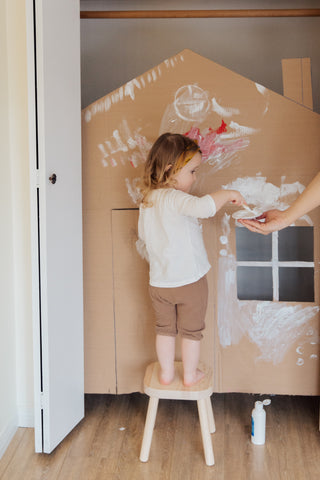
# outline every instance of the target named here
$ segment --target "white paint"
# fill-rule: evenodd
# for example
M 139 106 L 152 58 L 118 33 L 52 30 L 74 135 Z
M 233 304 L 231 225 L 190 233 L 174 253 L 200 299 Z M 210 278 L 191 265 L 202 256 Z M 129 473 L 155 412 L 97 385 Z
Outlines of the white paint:
M 233 121 L 231 121 L 229 125 L 229 127 L 233 129 L 239 136 L 251 135 L 256 133 L 260 130 L 254 128 L 241 125 Z
M 235 219 L 252 219 L 258 217 L 260 214 L 261 216 L 262 211 L 261 209 L 253 208 L 254 209 L 246 210 L 248 209 L 239 210 L 233 213 L 232 216 Z
M 99 113 L 103 113 L 109 111 L 112 105 L 116 104 L 124 99 L 124 98 L 129 96 L 133 100 L 135 100 L 135 88 L 141 89 L 141 83 L 143 87 L 145 86 L 144 79 L 140 78 L 141 82 L 137 79 L 134 79 L 128 82 L 117 90 L 107 95 L 103 98 L 97 101 L 93 104 L 87 107 L 84 111 L 84 118 L 87 123 L 91 121 L 92 117 Z
M 296 195 L 297 193 L 301 194 L 305 189 L 304 185 L 303 185 L 299 182 L 297 181 L 291 184 L 281 183 L 280 190 L 280 196 L 284 197 L 285 196 L 292 195 Z M 282 177 L 281 181 L 284 181 L 285 177 Z
M 273 300 L 275 301 L 279 301 L 279 259 L 278 250 L 279 252 L 278 243 L 278 233 L 277 231 L 272 233 L 272 271 L 273 293 Z
M 222 107 L 222 106 L 218 104 L 217 100 L 214 98 L 211 99 L 212 106 L 212 110 L 222 117 L 231 117 L 232 115 L 236 115 L 240 114 L 240 110 L 236 108 L 226 107 Z
M 91 121 L 92 117 L 91 111 L 88 109 L 86 109 L 84 113 L 84 116 L 85 120 L 87 123 Z
M 103 144 L 99 144 L 98 147 L 102 153 L 103 155 L 103 159 L 107 158 L 110 155 L 106 152 L 105 147 Z
M 131 81 L 125 85 L 125 96 L 130 96 L 133 101 L 135 99 L 134 86 L 133 82 Z
M 130 184 L 130 182 L 129 178 L 125 178 L 125 183 L 127 187 L 128 193 L 132 200 L 135 205 L 137 205 L 139 204 L 141 200 L 141 196 L 138 184 L 139 184 L 140 180 L 140 178 L 134 178 Z
M 116 141 L 117 149 L 116 151 L 120 151 L 127 152 L 128 150 L 128 148 L 124 143 L 121 138 L 119 131 L 117 129 L 115 130 L 114 131 L 112 135 Z
M 259 349 L 261 353 L 257 360 L 278 364 L 282 361 L 288 351 L 294 343 L 304 335 L 311 335 L 311 329 L 309 323 L 319 311 L 319 306 L 311 306 L 293 305 L 282 302 L 241 301 L 237 299 L 236 269 L 237 263 L 234 255 L 230 253 L 230 248 L 227 243 L 227 255 L 219 257 L 218 264 L 219 273 L 218 278 L 218 329 L 220 344 L 224 347 L 239 343 L 243 336 L 248 337 Z M 230 232 L 230 216 L 224 215 L 221 222 L 222 234 L 228 239 Z
M 255 83 L 255 85 L 257 89 L 260 94 L 265 95 L 267 90 L 266 87 L 263 86 L 257 83 Z
M 179 88 L 175 95 L 174 104 L 174 108 L 177 116 L 183 120 L 195 122 L 199 122 L 203 121 L 206 117 L 208 113 L 210 106 L 210 102 L 207 93 L 202 89 L 196 85 L 187 85 Z
M 144 162 L 151 147 L 151 143 L 147 141 L 146 137 L 140 134 L 138 130 L 132 132 L 129 127 L 127 120 L 123 119 L 118 129 L 114 130 L 109 138 L 104 140 L 104 144 L 98 144 L 98 147 L 102 154 L 101 162 L 103 166 L 107 166 L 106 159 L 110 156 L 112 156 L 111 166 L 117 166 L 119 161 L 123 164 L 129 161 L 133 167 L 137 167 L 139 164 Z M 129 152 L 130 149 L 132 155 L 126 156 L 122 155 Z
M 311 354 L 310 357 L 310 359 L 318 359 L 318 355 L 314 354 Z
M 308 323 L 316 314 L 319 310 L 319 307 L 305 307 L 298 305 L 294 306 L 276 302 L 259 302 L 252 313 L 252 320 L 247 320 L 247 333 L 252 341 L 260 348 L 261 356 L 257 359 L 272 362 L 275 364 L 280 363 L 289 349 L 305 332 L 308 327 Z
M 221 235 L 219 239 L 221 244 L 226 245 L 228 243 L 228 239 L 227 236 L 223 235 Z
M 296 348 L 296 351 L 299 355 L 303 355 L 303 349 L 301 345 Z
M 304 365 L 304 360 L 302 358 L 298 358 L 297 362 L 296 363 L 297 366 L 301 366 Z
M 141 257 L 143 259 L 149 262 L 149 258 L 147 250 L 144 242 L 139 238 L 136 242 L 136 249 L 138 253 Z
M 219 253 L 220 253 L 221 256 L 227 256 L 228 253 L 226 249 L 221 249 Z
M 221 188 L 238 190 L 245 198 L 248 204 L 252 204 L 263 211 L 275 208 L 283 210 L 289 207 L 289 204 L 283 201 L 283 196 L 287 196 L 289 191 L 291 195 L 297 195 L 306 188 L 299 182 L 295 182 L 291 184 L 286 184 L 282 183 L 280 187 L 278 187 L 271 183 L 266 181 L 266 177 L 258 175 L 254 177 L 240 177 L 224 186 Z M 312 226 L 312 222 L 310 218 L 305 218 Z
M 257 83 L 255 85 L 257 89 L 257 90 L 261 95 L 265 97 L 265 105 L 264 110 L 262 114 L 263 116 L 268 112 L 269 108 L 269 99 L 268 90 L 263 86 Z

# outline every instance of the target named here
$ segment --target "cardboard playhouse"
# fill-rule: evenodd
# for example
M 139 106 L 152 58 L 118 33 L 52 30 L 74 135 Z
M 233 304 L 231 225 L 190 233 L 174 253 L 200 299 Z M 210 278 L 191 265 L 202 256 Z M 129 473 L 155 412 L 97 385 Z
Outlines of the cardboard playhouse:
M 156 359 L 155 352 L 154 316 L 148 294 L 148 264 L 140 256 L 136 248 L 138 211 L 138 192 L 136 187 L 148 150 L 159 135 L 165 132 L 187 133 L 199 142 L 204 157 L 194 193 L 200 196 L 224 188 L 239 189 L 250 205 L 260 209 L 285 208 L 293 202 L 319 170 L 320 150 L 320 116 L 312 111 L 310 68 L 307 60 L 282 62 L 285 92 L 290 99 L 275 93 L 189 50 L 185 50 L 87 107 L 82 113 L 83 160 L 84 270 L 85 332 L 85 392 L 90 393 L 125 393 L 141 391 L 146 366 Z M 212 268 L 208 274 L 209 300 L 201 359 L 213 368 L 215 392 L 237 392 L 312 395 L 320 395 L 319 351 L 319 209 L 315 210 L 284 230 L 267 236 L 255 234 L 240 226 L 232 216 L 237 208 L 227 205 L 214 218 L 203 221 L 204 239 Z

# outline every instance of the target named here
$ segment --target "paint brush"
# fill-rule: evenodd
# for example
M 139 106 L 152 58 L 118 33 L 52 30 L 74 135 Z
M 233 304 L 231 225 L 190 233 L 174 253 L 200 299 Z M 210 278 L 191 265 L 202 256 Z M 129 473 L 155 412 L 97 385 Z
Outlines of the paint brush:
M 240 205 L 251 214 L 253 215 L 255 214 L 255 210 L 252 210 L 248 205 L 244 204 Z
M 243 207 L 243 210 L 239 210 L 232 215 L 233 218 L 236 219 L 246 219 L 255 218 L 261 214 L 262 212 L 258 209 L 255 207 L 252 209 L 248 206 L 244 204 L 242 204 L 241 207 Z

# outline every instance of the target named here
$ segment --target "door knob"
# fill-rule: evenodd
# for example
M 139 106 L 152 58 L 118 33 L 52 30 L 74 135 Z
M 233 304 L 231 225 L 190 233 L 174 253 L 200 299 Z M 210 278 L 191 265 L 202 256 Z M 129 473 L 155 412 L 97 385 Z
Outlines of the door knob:
M 55 184 L 57 179 L 57 177 L 55 173 L 54 173 L 49 177 L 49 181 L 53 184 Z

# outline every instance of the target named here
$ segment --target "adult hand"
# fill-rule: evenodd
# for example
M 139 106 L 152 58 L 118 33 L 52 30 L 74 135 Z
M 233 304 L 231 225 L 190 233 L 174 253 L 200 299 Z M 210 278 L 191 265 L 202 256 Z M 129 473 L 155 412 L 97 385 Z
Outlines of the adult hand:
M 286 211 L 281 211 L 274 209 L 265 212 L 261 215 L 255 219 L 250 220 L 240 219 L 237 221 L 253 232 L 260 233 L 266 235 L 274 231 L 280 230 L 288 226 Z

